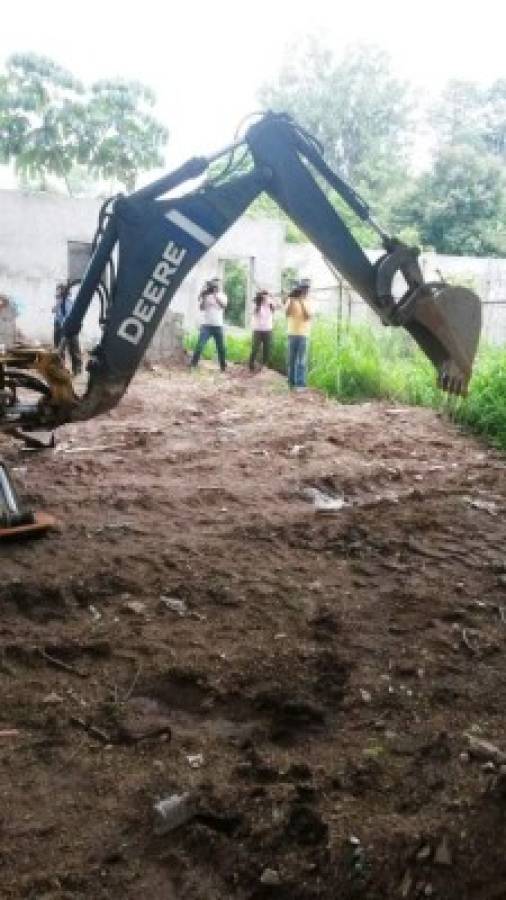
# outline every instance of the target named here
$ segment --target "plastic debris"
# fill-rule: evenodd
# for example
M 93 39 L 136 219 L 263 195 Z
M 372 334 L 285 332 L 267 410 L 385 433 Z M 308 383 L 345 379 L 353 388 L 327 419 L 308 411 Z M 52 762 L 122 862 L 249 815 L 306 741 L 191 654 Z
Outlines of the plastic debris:
M 502 764 L 506 763 L 506 754 L 495 745 L 489 741 L 478 738 L 471 734 L 468 734 L 467 737 L 469 744 L 468 748 L 470 756 L 483 761 L 492 761 L 498 764 Z
M 466 504 L 472 508 L 483 511 L 485 511 L 494 516 L 498 514 L 497 505 L 495 501 L 469 497 L 470 496 L 465 496 L 463 499 Z
M 183 600 L 162 595 L 160 598 L 160 602 L 163 607 L 169 611 L 174 613 L 182 617 L 188 615 L 188 608 L 186 604 Z
M 191 820 L 194 816 L 196 812 L 196 805 L 191 795 L 187 793 L 175 794 L 169 797 L 163 799 L 154 804 L 154 830 L 157 835 L 163 835 L 177 828 Z
M 145 604 L 141 601 L 134 600 L 130 600 L 125 602 L 123 608 L 125 611 L 134 615 L 140 616 L 145 614 L 146 608 Z
M 262 873 L 260 880 L 261 884 L 272 887 L 277 886 L 281 883 L 280 874 L 275 870 L 270 868 L 266 868 Z
M 308 500 L 312 501 L 315 512 L 319 514 L 333 514 L 342 510 L 347 504 L 343 497 L 336 497 L 325 493 L 317 488 L 308 487 L 304 490 L 303 494 Z

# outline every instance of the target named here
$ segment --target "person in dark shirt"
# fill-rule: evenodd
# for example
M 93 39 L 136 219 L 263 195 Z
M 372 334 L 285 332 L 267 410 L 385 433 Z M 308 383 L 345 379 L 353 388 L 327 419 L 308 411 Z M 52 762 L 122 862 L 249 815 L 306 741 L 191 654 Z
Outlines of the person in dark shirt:
M 59 283 L 56 288 L 55 303 L 53 307 L 54 325 L 53 339 L 55 348 L 59 351 L 62 363 L 65 364 L 65 351 L 68 350 L 71 361 L 72 370 L 74 377 L 82 372 L 82 359 L 78 336 L 65 337 L 63 333 L 63 325 L 73 306 L 73 300 L 70 295 L 70 286 L 66 283 Z

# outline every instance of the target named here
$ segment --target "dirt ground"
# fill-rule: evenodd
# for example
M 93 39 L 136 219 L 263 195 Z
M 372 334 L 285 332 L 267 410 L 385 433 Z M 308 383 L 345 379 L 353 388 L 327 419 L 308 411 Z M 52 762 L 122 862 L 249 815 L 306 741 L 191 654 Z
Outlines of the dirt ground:
M 283 379 L 268 373 L 250 379 L 238 366 L 223 377 L 209 367 L 193 376 L 186 372 L 141 374 L 114 414 L 59 431 L 57 449 L 31 453 L 4 437 L 0 452 L 33 505 L 57 516 L 61 529 L 35 542 L 1 544 L 0 618 L 0 897 L 38 900 L 125 898 L 213 900 L 434 897 L 443 900 L 502 900 L 506 895 L 506 799 L 494 751 L 469 756 L 469 734 L 506 750 L 506 519 L 505 460 L 431 411 L 374 404 L 343 407 L 312 392 L 288 395 Z M 152 810 L 156 800 L 189 791 L 197 814 L 186 824 L 162 836 L 154 834 Z M 316 511 L 321 494 L 346 501 L 332 516 Z

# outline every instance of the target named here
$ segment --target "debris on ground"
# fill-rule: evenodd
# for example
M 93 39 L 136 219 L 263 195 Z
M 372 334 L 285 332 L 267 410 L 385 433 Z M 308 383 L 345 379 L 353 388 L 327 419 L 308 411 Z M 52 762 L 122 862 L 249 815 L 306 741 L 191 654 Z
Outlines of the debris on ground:
M 188 607 L 184 601 L 176 598 L 168 597 L 162 595 L 160 598 L 160 603 L 163 608 L 180 616 L 184 616 L 188 615 Z
M 444 866 L 450 866 L 453 860 L 447 837 L 445 835 L 436 847 L 434 855 L 434 861 L 435 865 Z
M 261 884 L 271 887 L 275 887 L 281 885 L 281 879 L 279 873 L 275 870 L 270 868 L 266 868 L 262 873 L 260 879 Z
M 489 761 L 500 764 L 506 764 L 506 753 L 501 750 L 494 744 L 489 741 L 479 738 L 472 734 L 467 734 L 468 744 L 468 749 L 470 756 L 478 760 Z
M 165 798 L 155 803 L 153 808 L 154 812 L 154 830 L 157 835 L 163 835 L 185 824 L 195 816 L 196 812 L 196 803 L 189 793 L 182 794 L 176 794 Z
M 316 488 L 312 487 L 304 488 L 303 495 L 312 501 L 315 512 L 321 514 L 332 514 L 341 511 L 346 505 L 344 498 L 331 496 Z
M 135 600 L 126 600 L 123 605 L 123 609 L 127 612 L 135 616 L 144 616 L 146 612 L 146 605 L 143 601 Z

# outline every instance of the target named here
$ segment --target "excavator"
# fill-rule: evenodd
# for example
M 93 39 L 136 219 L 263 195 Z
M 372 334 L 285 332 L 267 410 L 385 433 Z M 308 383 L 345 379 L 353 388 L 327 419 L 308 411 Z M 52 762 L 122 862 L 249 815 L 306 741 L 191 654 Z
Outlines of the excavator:
M 192 158 L 176 170 L 127 196 L 119 195 L 102 205 L 90 260 L 63 331 L 67 338 L 78 334 L 93 299 L 99 297 L 101 340 L 89 355 L 87 388 L 78 397 L 71 379 L 54 350 L 16 346 L 0 352 L 0 431 L 18 435 L 37 430 L 52 430 L 64 424 L 88 419 L 114 408 L 125 393 L 175 293 L 189 272 L 262 192 L 267 193 L 316 246 L 327 261 L 372 308 L 384 325 L 404 327 L 434 365 L 440 388 L 452 394 L 466 394 L 481 330 L 481 306 L 479 298 L 468 288 L 424 280 L 418 250 L 391 236 L 375 221 L 367 204 L 325 161 L 321 143 L 286 114 L 267 112 L 249 127 L 242 138 L 211 156 Z M 0 466 L 0 530 L 9 535 L 18 529 L 39 530 L 46 526 L 21 505 L 6 467 Z M 338 195 L 360 220 L 375 230 L 384 252 L 372 263 L 335 208 L 333 197 Z M 212 174 L 187 193 L 166 196 L 188 181 L 200 178 L 211 170 Z

